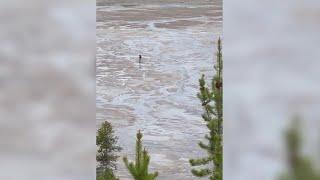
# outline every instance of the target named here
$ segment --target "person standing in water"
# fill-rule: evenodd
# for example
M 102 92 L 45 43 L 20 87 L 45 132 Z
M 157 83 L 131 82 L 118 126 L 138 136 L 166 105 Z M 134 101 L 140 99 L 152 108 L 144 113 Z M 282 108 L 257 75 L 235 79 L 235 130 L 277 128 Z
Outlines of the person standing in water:
M 139 65 L 141 63 L 142 57 L 143 56 L 139 55 Z

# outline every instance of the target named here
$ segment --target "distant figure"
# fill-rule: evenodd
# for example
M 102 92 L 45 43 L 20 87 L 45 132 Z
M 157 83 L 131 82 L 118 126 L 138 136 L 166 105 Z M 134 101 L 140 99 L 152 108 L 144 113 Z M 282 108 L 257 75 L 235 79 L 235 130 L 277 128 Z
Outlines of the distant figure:
M 142 56 L 140 54 L 139 57 L 139 65 L 141 62 Z

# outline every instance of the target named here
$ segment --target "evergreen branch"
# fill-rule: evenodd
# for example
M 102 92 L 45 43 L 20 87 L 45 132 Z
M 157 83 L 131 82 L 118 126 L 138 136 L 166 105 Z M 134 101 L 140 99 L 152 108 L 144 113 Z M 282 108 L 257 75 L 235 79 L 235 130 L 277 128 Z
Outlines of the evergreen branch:
M 209 162 L 213 159 L 211 158 L 206 157 L 206 158 L 197 159 L 193 159 L 189 160 L 189 161 L 192 167 L 193 166 L 197 166 L 209 164 L 207 163 Z
M 203 169 L 199 170 L 195 169 L 192 169 L 191 171 L 193 175 L 197 176 L 198 177 L 204 177 L 209 175 L 213 172 L 208 169 Z

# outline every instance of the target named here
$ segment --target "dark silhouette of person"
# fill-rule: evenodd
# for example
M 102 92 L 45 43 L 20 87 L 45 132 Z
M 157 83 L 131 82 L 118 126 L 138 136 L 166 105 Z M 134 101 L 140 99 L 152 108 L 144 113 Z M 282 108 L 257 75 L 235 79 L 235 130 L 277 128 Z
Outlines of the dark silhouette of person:
M 142 56 L 140 54 L 139 57 L 139 63 L 141 63 Z

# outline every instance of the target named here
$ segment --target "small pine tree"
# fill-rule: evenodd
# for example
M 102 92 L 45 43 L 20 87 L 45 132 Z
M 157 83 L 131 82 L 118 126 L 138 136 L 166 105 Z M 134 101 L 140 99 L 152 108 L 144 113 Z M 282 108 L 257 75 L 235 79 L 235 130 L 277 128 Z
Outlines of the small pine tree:
M 208 156 L 203 158 L 197 159 L 192 159 L 189 161 L 192 166 L 201 166 L 206 165 L 208 166 L 201 169 L 192 169 L 192 174 L 198 177 L 205 177 L 209 176 L 210 180 L 222 180 L 223 164 L 223 104 L 222 68 L 223 68 L 221 39 L 219 37 L 218 42 L 216 58 L 217 58 L 216 63 L 214 66 L 215 74 L 211 82 L 211 90 L 206 85 L 204 74 L 199 81 L 200 89 L 200 93 L 198 93 L 198 97 L 202 104 L 204 111 L 202 115 L 203 120 L 206 122 L 209 133 L 204 137 L 208 141 L 207 143 L 199 142 L 199 147 L 207 152 Z
M 139 130 L 136 136 L 137 137 L 136 144 L 136 155 L 135 162 L 128 162 L 128 161 L 127 157 L 124 157 L 123 160 L 127 168 L 132 176 L 133 176 L 134 180 L 155 180 L 158 175 L 158 172 L 153 173 L 149 173 L 148 170 L 149 163 L 150 161 L 150 157 L 145 149 L 143 151 L 142 142 L 142 134 Z
M 301 151 L 302 143 L 301 135 L 299 127 L 299 123 L 298 119 L 295 119 L 293 123 L 290 128 L 289 128 L 285 134 L 286 144 L 287 150 L 287 154 L 289 170 L 288 172 L 280 177 L 280 180 L 320 180 L 320 174 L 315 170 L 314 166 L 311 161 L 307 158 L 303 156 Z
M 101 180 L 106 179 L 104 180 L 109 180 L 116 179 L 114 175 L 113 170 L 117 168 L 116 167 L 115 161 L 116 163 L 118 156 L 115 154 L 120 151 L 121 151 L 121 147 L 117 145 L 117 142 L 118 138 L 114 136 L 114 132 L 110 123 L 106 121 L 101 124 L 101 126 L 97 132 L 96 140 L 96 144 L 98 147 L 96 158 L 96 159 L 98 163 L 96 171 L 97 177 L 97 179 Z
M 102 171 L 99 173 L 97 173 L 97 178 L 95 179 L 100 180 L 118 180 L 120 179 L 116 178 L 112 170 L 111 169 L 107 169 L 103 171 Z

